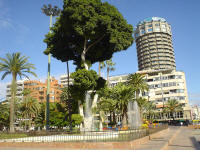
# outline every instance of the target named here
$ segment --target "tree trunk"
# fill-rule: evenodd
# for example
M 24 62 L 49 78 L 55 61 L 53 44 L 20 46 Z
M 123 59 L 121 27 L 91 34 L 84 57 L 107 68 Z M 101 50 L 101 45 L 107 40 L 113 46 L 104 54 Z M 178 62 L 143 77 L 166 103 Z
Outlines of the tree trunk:
M 99 77 L 101 77 L 101 63 L 99 61 L 98 71 L 99 69 Z
M 87 49 L 86 45 L 87 43 L 87 39 L 85 39 L 84 45 L 84 49 L 81 55 L 82 62 L 84 63 L 84 66 L 87 71 L 89 68 L 86 62 L 85 56 L 86 56 Z
M 12 74 L 12 76 L 13 80 L 12 78 L 11 92 L 10 107 L 10 133 L 14 133 L 15 132 L 14 127 L 14 105 L 16 93 L 16 75 L 14 74 Z
M 107 82 L 109 85 L 109 68 L 107 66 Z
M 72 104 L 71 106 L 71 100 L 68 99 L 70 99 L 69 92 L 69 79 L 70 81 L 69 72 L 69 64 L 67 60 L 67 71 L 68 81 L 68 85 L 67 89 L 68 87 L 67 92 L 68 101 L 70 104 L 68 104 L 69 116 L 70 127 L 70 131 L 72 131 L 72 125 L 71 114 Z
M 110 110 L 110 124 L 112 121 L 112 114 L 111 116 L 112 112 Z
M 115 111 L 113 111 L 113 121 L 116 125 L 116 120 Z

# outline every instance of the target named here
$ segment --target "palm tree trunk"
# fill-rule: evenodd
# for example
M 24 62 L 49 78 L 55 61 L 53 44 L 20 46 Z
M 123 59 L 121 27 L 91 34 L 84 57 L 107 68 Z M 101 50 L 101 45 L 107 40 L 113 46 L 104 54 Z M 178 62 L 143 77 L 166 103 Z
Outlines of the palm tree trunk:
M 98 71 L 99 69 L 99 76 L 101 76 L 101 63 L 99 61 Z
M 10 133 L 14 133 L 14 104 L 16 92 L 16 76 L 13 72 L 12 76 L 13 80 L 12 78 L 11 92 L 10 107 Z
M 107 83 L 109 83 L 109 68 L 107 66 Z

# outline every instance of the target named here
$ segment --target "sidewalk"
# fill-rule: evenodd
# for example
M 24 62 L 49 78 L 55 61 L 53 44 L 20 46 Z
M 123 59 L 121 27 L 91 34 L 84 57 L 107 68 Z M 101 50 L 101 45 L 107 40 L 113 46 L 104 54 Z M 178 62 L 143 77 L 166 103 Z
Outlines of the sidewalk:
M 170 127 L 169 131 L 164 135 L 162 135 L 158 138 L 154 138 L 152 139 L 147 143 L 138 147 L 134 148 L 133 150 L 161 150 L 167 147 L 168 146 L 168 142 L 178 131 L 179 133 L 180 127 Z
M 171 140 L 168 146 L 167 150 L 200 150 L 200 143 L 199 145 L 200 137 L 200 130 L 198 129 L 194 130 L 196 129 L 190 129 L 186 127 L 182 127 L 181 126 L 180 131 L 175 138 Z

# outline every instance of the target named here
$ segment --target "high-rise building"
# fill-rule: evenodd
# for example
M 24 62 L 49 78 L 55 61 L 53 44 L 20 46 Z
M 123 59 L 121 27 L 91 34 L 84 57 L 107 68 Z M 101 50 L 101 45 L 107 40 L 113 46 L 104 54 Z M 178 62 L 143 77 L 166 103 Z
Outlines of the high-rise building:
M 137 29 L 136 27 L 135 35 L 137 51 L 138 61 L 138 65 L 139 71 L 142 70 L 151 70 L 172 69 L 176 69 L 174 53 L 173 47 L 172 40 L 171 26 L 168 24 L 164 18 L 156 17 L 152 17 L 144 19 L 137 24 Z

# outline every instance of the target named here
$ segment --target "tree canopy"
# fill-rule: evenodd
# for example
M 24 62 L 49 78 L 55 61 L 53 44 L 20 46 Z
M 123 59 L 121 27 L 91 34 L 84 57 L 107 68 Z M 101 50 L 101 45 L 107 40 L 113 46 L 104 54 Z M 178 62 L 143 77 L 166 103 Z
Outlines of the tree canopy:
M 47 54 L 51 53 L 54 57 L 63 62 L 73 60 L 76 65 L 80 67 L 82 63 L 86 60 L 92 64 L 96 62 L 108 60 L 112 57 L 113 53 L 118 51 L 125 50 L 132 45 L 133 41 L 133 29 L 132 25 L 128 24 L 121 14 L 115 7 L 111 5 L 106 2 L 101 2 L 101 0 L 65 0 L 61 14 L 54 25 L 51 29 L 52 32 L 49 32 L 44 40 L 45 43 L 47 43 L 47 48 L 43 53 Z

